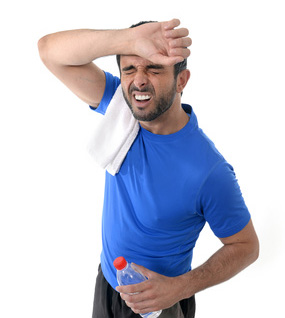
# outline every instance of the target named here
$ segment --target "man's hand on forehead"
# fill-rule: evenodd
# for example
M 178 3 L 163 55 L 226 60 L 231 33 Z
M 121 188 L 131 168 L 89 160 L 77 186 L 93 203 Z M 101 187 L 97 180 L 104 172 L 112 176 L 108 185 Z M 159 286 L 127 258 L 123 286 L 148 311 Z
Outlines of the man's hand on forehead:
M 131 29 L 133 33 L 134 45 L 135 54 L 148 60 L 155 64 L 168 65 L 173 65 L 182 61 L 190 55 L 190 50 L 187 48 L 192 44 L 192 40 L 188 36 L 189 32 L 187 28 L 178 28 L 181 22 L 177 19 L 173 19 L 173 20 L 162 22 L 147 23 Z

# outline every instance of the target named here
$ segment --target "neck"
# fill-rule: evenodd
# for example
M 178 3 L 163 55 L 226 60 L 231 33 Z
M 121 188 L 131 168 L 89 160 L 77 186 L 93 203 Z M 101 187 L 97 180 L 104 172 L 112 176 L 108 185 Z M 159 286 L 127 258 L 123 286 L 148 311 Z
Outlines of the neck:
M 168 135 L 177 132 L 183 128 L 187 124 L 189 120 L 189 116 L 187 114 L 183 109 L 180 102 L 174 102 L 172 106 L 164 113 L 156 119 L 152 121 L 148 122 L 144 121 L 140 121 L 141 126 L 145 129 L 155 134 L 162 135 Z

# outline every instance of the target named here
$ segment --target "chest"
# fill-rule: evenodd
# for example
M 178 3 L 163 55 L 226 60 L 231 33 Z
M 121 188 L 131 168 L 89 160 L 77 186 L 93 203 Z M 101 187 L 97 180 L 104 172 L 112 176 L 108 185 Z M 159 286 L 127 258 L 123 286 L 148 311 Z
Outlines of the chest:
M 127 199 L 132 207 L 138 221 L 148 228 L 159 228 L 163 230 L 169 230 L 174 227 L 176 230 L 180 228 L 182 229 L 198 217 L 195 210 L 195 200 L 199 189 L 202 171 L 199 167 L 199 163 L 195 159 L 195 155 L 190 144 L 172 142 L 168 143 L 160 143 L 148 142 L 141 138 L 138 138 L 129 152 L 121 168 L 120 175 L 120 180 L 126 193 Z

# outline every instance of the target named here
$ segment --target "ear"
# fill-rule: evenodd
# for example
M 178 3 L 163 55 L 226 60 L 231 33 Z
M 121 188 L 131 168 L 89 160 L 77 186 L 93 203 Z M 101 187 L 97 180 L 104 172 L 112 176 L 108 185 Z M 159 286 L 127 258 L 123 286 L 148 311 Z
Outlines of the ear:
M 181 93 L 185 87 L 190 77 L 190 71 L 187 69 L 186 69 L 182 71 L 178 74 L 177 79 L 177 93 Z

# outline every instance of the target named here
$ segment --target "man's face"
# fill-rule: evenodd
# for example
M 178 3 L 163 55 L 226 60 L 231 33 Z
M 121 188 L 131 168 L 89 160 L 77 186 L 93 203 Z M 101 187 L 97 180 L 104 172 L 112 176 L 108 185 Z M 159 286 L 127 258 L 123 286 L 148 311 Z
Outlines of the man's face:
M 154 64 L 149 61 L 137 56 L 121 56 L 120 68 L 121 70 L 121 83 L 125 99 L 135 118 L 140 121 L 150 121 L 154 120 L 169 109 L 172 105 L 176 96 L 176 81 L 174 78 L 174 66 L 166 66 Z

